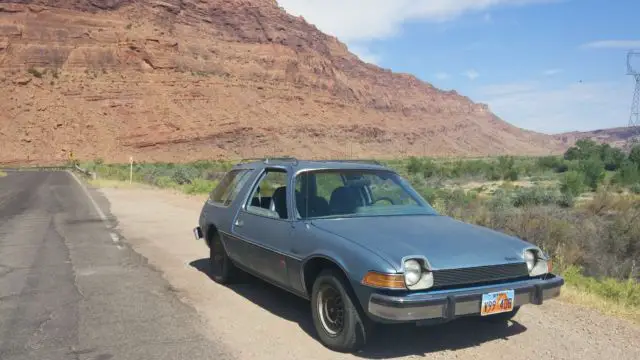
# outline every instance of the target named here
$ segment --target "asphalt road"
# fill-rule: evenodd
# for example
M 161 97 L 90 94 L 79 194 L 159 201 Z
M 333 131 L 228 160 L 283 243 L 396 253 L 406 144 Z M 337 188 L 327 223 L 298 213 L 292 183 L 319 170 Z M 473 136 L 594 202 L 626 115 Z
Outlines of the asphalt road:
M 230 359 L 228 352 L 200 331 L 205 325 L 193 309 L 179 300 L 174 290 L 160 273 L 151 268 L 142 257 L 130 249 L 114 230 L 116 223 L 105 209 L 97 210 L 85 190 L 67 171 L 41 172 L 28 171 L 24 172 L 8 172 L 8 176 L 0 178 L 0 360 L 25 359 Z M 95 192 L 91 196 L 100 204 L 107 203 Z

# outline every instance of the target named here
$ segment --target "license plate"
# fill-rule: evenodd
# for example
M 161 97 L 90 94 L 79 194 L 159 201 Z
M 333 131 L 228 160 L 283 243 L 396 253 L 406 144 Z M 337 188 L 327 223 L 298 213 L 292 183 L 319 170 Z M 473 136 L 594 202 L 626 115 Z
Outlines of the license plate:
M 482 294 L 481 309 L 481 316 L 491 315 L 494 314 L 512 311 L 514 306 L 514 290 L 507 290 L 503 291 L 484 294 Z

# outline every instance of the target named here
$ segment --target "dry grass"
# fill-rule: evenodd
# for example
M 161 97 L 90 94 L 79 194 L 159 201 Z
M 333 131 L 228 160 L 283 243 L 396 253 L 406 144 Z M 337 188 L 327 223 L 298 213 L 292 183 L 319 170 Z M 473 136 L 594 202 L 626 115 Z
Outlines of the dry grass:
M 128 181 L 124 181 L 104 179 L 91 179 L 86 181 L 94 187 L 101 188 L 132 189 L 136 189 L 148 191 L 160 191 L 175 195 L 178 194 L 190 198 L 204 201 L 208 198 L 208 194 L 188 194 L 178 188 L 161 188 L 151 185 L 135 182 L 129 183 Z
M 569 303 L 594 309 L 604 314 L 632 321 L 636 323 L 640 324 L 640 308 L 621 304 L 602 297 L 570 284 L 565 284 L 562 289 L 559 300 Z
M 140 189 L 157 189 L 159 188 L 149 185 L 135 182 L 131 183 L 124 181 L 105 179 L 98 178 L 100 179 L 91 179 L 86 181 L 93 186 L 97 187 L 106 188 L 124 188 L 129 189 L 133 188 Z
M 7 173 L 2 171 L 0 171 L 0 177 L 4 177 L 7 176 Z

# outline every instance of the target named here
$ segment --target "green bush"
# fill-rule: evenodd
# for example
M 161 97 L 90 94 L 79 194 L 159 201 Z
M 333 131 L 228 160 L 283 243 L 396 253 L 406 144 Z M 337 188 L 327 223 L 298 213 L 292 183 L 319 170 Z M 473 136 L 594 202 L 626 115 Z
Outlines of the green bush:
M 604 164 L 601 160 L 594 158 L 584 160 L 578 163 L 578 170 L 584 174 L 585 184 L 589 187 L 594 191 L 596 190 L 599 184 L 603 181 L 605 177 L 605 173 Z
M 560 190 L 562 194 L 567 195 L 572 197 L 579 196 L 584 191 L 585 185 L 584 176 L 582 173 L 575 171 L 570 171 L 565 173 L 560 182 Z

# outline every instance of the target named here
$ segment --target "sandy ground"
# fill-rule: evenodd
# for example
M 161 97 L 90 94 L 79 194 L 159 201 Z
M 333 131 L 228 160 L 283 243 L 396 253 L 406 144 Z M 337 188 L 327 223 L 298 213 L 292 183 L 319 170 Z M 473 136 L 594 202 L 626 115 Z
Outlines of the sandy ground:
M 455 358 L 502 359 L 526 358 L 531 359 L 640 359 L 640 327 L 624 320 L 603 315 L 595 311 L 556 300 L 550 301 L 541 306 L 525 306 L 508 326 L 483 323 L 477 320 L 462 320 L 441 326 L 420 328 L 413 326 L 382 327 L 368 346 L 359 354 L 339 354 L 326 349 L 315 339 L 308 302 L 255 279 L 229 287 L 218 285 L 208 277 L 206 265 L 208 250 L 204 242 L 194 240 L 190 231 L 195 225 L 204 198 L 181 195 L 159 190 L 128 188 L 101 188 L 109 204 L 102 204 L 116 219 L 118 228 L 126 243 L 149 260 L 150 265 L 161 271 L 182 300 L 195 308 L 210 325 L 203 333 L 231 349 L 237 358 L 270 359 L 337 359 L 358 357 L 371 359 L 392 358 L 418 358 L 451 359 Z

